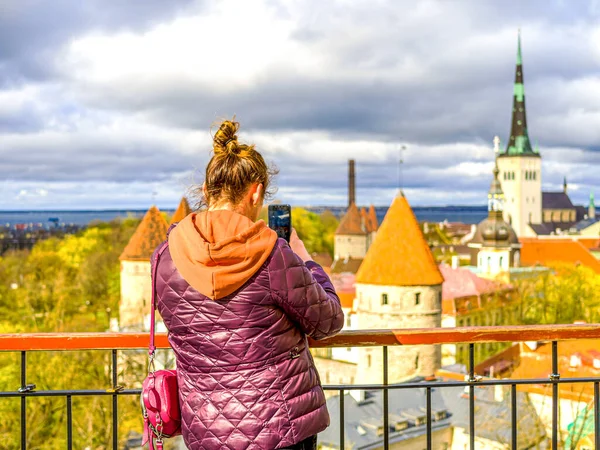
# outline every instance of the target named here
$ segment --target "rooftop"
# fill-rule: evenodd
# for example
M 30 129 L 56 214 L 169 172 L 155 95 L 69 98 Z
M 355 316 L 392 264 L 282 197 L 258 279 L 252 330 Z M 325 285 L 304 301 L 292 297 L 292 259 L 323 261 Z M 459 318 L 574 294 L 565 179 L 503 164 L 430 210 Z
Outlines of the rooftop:
M 168 224 L 156 206 L 152 206 L 147 212 L 131 238 L 129 242 L 120 256 L 120 260 L 135 261 L 150 261 L 153 253 L 157 246 L 165 240 L 167 235 Z
M 357 274 L 357 283 L 393 286 L 425 286 L 442 284 L 444 280 L 435 260 L 423 235 L 414 213 L 404 195 L 400 195 L 395 198 L 386 215 L 373 241 Z
M 355 203 L 351 203 L 347 210 L 345 215 L 343 216 L 337 229 L 335 233 L 337 235 L 366 235 L 367 233 L 363 218 Z
M 563 192 L 542 192 L 542 209 L 575 209 L 575 207 L 571 201 L 567 193 Z
M 569 239 L 542 239 L 528 238 L 526 239 L 521 239 L 522 246 L 521 253 L 521 265 L 550 265 L 553 263 L 562 263 L 581 264 L 593 270 L 600 275 L 600 261 L 594 257 L 585 245 L 577 240 Z
M 188 202 L 184 196 L 180 202 L 176 210 L 171 218 L 169 225 L 176 223 L 184 219 L 187 215 L 191 213 L 192 211 Z

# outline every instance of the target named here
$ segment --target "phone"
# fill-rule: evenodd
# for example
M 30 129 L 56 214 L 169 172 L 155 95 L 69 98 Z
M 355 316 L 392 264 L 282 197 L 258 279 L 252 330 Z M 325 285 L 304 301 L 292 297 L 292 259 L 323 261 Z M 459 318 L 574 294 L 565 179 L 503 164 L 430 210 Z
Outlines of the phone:
M 292 228 L 291 215 L 291 205 L 283 204 L 268 205 L 268 226 L 276 232 L 279 237 L 284 239 L 289 243 Z

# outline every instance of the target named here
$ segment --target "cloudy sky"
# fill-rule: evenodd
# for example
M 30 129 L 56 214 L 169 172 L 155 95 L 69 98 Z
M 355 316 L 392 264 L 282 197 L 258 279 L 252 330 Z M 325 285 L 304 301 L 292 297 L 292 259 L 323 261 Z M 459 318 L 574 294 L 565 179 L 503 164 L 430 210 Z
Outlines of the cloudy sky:
M 600 192 L 600 1 L 518 0 L 336 0 L 237 0 L 85 0 L 0 0 L 0 209 L 145 208 L 152 203 L 172 209 L 191 184 L 200 181 L 211 151 L 210 126 L 235 114 L 241 125 L 240 140 L 253 143 L 279 170 L 277 198 L 297 205 L 345 204 L 348 158 L 357 159 L 357 202 L 389 205 L 401 180 L 412 205 L 485 204 L 493 162 L 492 138 L 497 134 L 505 143 L 509 133 L 518 28 L 522 30 L 524 73 L 530 137 L 543 154 L 543 190 L 559 190 L 566 175 L 573 201 L 586 204 L 590 191 Z M 398 162 L 404 146 L 401 177 Z

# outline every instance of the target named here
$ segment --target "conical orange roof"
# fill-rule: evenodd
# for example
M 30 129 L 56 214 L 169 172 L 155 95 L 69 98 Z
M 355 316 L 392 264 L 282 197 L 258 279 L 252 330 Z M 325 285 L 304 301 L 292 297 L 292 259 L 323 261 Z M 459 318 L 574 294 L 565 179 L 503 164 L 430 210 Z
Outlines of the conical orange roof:
M 357 274 L 356 283 L 392 286 L 423 286 L 438 285 L 443 283 L 443 278 L 437 264 L 421 231 L 416 218 L 405 197 L 401 195 L 395 198 L 382 223 L 373 242 L 370 247 Z
M 368 218 L 370 223 L 370 231 L 372 232 L 377 231 L 379 226 L 375 208 L 371 203 L 368 214 Z
M 150 261 L 153 253 L 157 246 L 165 240 L 168 228 L 168 224 L 156 206 L 152 206 L 145 215 L 120 257 L 120 260 L 135 261 Z
M 336 231 L 335 235 L 366 235 L 365 229 L 361 215 L 355 203 L 351 203 L 346 213 L 342 219 Z
M 171 218 L 169 225 L 179 222 L 184 219 L 187 215 L 191 213 L 191 209 L 187 200 L 184 196 L 180 202 L 178 207 Z
M 370 226 L 369 219 L 367 211 L 364 207 L 361 207 L 360 209 L 361 221 L 362 225 L 363 223 L 364 228 L 367 233 L 371 231 Z

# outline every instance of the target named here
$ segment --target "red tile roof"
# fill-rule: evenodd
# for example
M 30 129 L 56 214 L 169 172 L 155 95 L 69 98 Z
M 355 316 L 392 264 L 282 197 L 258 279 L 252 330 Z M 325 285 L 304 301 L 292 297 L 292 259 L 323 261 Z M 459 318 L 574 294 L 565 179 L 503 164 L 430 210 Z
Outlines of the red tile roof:
M 378 228 L 378 222 L 375 209 L 373 205 L 371 205 L 367 213 L 366 207 L 362 207 L 360 211 L 362 220 L 365 225 L 365 228 L 368 233 L 376 232 Z
M 157 246 L 165 240 L 168 228 L 168 224 L 156 206 L 152 206 L 147 212 L 128 243 L 123 252 L 120 256 L 120 260 L 135 261 L 150 261 L 153 253 Z
M 342 274 L 331 274 L 331 280 L 337 293 L 340 300 L 343 308 L 352 309 L 355 296 L 355 275 L 346 273 Z
M 363 261 L 363 258 L 355 258 L 347 257 L 349 258 L 337 259 L 332 263 L 331 268 L 331 273 L 349 273 L 356 274 L 358 271 Z
M 559 359 L 559 372 L 563 378 L 596 377 L 600 376 L 600 369 L 594 368 L 595 351 L 600 347 L 600 341 L 583 339 L 579 340 L 560 341 L 558 345 Z M 533 378 L 542 378 L 547 379 L 552 372 L 552 345 L 548 343 L 541 343 L 536 349 L 520 353 L 520 363 L 510 377 L 514 379 Z M 578 401 L 588 401 L 593 399 L 593 385 L 589 383 L 567 383 L 559 385 L 560 397 Z M 552 396 L 552 385 L 523 385 L 519 389 Z M 581 360 L 581 366 L 571 366 L 571 356 L 578 356 Z
M 367 235 L 366 231 L 361 214 L 355 204 L 351 203 L 346 213 L 342 219 L 335 233 L 337 235 Z
M 373 232 L 377 231 L 379 226 L 375 208 L 371 203 L 368 214 L 369 221 L 370 231 Z
M 191 209 L 187 200 L 184 196 L 180 202 L 177 209 L 171 218 L 169 225 L 176 223 L 184 219 L 187 215 L 191 213 Z
M 480 296 L 497 292 L 505 292 L 513 289 L 512 286 L 499 283 L 479 277 L 468 269 L 459 268 L 454 269 L 450 266 L 442 263 L 439 267 L 444 278 L 444 282 L 442 286 L 442 313 L 449 315 L 459 315 L 462 313 L 470 313 L 474 309 L 486 308 L 486 304 L 482 300 Z
M 543 265 L 549 265 L 553 263 L 564 263 L 581 264 L 592 269 L 600 275 L 600 261 L 593 256 L 584 244 L 575 240 L 565 239 L 521 239 L 522 246 L 521 253 L 521 264 L 525 266 L 540 264 Z
M 400 195 L 394 199 L 377 233 L 375 240 L 371 245 L 357 274 L 357 283 L 393 286 L 425 286 L 442 284 L 443 278 L 411 208 L 404 196 Z

